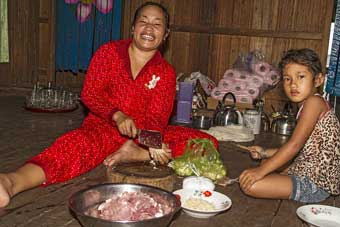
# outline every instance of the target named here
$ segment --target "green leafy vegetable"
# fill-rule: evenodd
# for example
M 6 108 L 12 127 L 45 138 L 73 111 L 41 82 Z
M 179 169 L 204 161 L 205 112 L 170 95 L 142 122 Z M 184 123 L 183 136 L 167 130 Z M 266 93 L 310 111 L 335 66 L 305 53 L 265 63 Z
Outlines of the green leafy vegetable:
M 182 156 L 178 157 L 169 164 L 175 171 L 178 175 L 183 176 L 187 176 L 196 175 L 203 176 L 209 178 L 214 181 L 220 179 L 226 175 L 226 169 L 221 160 L 219 153 L 216 149 L 212 141 L 208 139 L 200 139 L 193 139 L 189 140 Z

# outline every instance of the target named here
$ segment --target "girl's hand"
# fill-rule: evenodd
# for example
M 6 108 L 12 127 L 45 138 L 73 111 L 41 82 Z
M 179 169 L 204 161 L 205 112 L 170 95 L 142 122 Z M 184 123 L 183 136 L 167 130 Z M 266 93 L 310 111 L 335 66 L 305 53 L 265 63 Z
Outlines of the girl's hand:
M 263 147 L 259 146 L 250 146 L 249 148 L 248 146 L 248 150 L 250 154 L 250 156 L 254 159 L 262 159 L 267 157 L 266 152 Z
M 119 131 L 122 135 L 127 136 L 131 138 L 135 138 L 137 136 L 138 132 L 138 130 L 133 120 L 127 115 L 120 111 L 118 111 L 113 115 L 112 119 L 116 122 L 117 127 Z
M 241 174 L 239 178 L 240 188 L 241 186 L 242 190 L 246 192 L 249 191 L 253 184 L 260 180 L 265 176 L 262 172 L 260 167 L 256 167 L 258 168 L 253 168 L 244 170 Z
M 165 164 L 169 162 L 169 161 L 173 159 L 171 149 L 168 148 L 168 145 L 163 143 L 161 149 L 149 148 L 150 155 L 152 159 L 153 160 L 159 162 L 161 164 Z

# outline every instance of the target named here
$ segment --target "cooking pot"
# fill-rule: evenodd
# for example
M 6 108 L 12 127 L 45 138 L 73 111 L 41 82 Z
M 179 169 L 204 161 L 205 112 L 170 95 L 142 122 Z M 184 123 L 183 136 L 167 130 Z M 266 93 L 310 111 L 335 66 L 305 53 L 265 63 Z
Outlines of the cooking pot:
M 243 118 L 241 112 L 237 110 L 235 106 L 236 100 L 236 99 L 233 93 L 229 92 L 224 95 L 222 102 L 220 101 L 214 113 L 213 121 L 213 125 L 218 126 L 224 126 L 234 124 L 243 124 Z M 227 105 L 226 106 L 225 101 L 228 96 L 232 96 L 233 104 L 231 105 Z
M 293 132 L 296 125 L 296 120 L 295 116 L 292 112 L 292 107 L 290 103 L 287 103 L 284 108 L 283 113 L 273 119 L 271 126 L 271 128 L 272 132 L 283 135 L 291 135 Z
M 271 128 L 272 130 L 272 132 L 283 135 L 291 135 L 293 132 L 296 125 L 296 121 L 294 117 L 292 116 L 283 115 L 283 116 L 278 117 L 273 120 Z
M 208 116 L 200 115 L 202 116 L 193 116 L 192 121 L 192 125 L 194 128 L 201 129 L 206 129 L 206 130 L 210 128 L 212 124 L 212 118 Z

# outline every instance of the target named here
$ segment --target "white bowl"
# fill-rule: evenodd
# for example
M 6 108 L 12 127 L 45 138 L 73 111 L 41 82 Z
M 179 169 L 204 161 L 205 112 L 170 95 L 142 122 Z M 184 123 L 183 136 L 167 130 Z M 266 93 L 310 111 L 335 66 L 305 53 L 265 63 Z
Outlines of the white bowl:
M 175 191 L 172 193 L 176 195 L 180 198 L 181 204 L 181 206 L 184 212 L 188 214 L 190 216 L 198 218 L 208 218 L 216 215 L 227 210 L 231 207 L 232 203 L 232 202 L 229 197 L 221 193 L 215 191 L 203 190 L 180 189 L 180 190 Z M 212 204 L 213 204 L 216 209 L 212 211 L 204 211 L 196 209 L 189 208 L 185 206 L 186 199 L 187 200 L 191 198 L 196 198 L 204 200 Z
M 209 178 L 197 176 L 192 176 L 184 178 L 182 187 L 183 189 L 200 190 L 208 190 L 213 191 L 215 187 L 214 183 Z

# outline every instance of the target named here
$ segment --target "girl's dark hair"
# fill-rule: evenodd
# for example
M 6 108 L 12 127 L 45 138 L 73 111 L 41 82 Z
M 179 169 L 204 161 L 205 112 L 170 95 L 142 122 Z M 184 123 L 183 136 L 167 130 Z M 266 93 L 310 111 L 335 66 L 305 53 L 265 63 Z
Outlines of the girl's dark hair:
M 164 15 L 165 21 L 165 27 L 167 31 L 169 28 L 169 22 L 170 24 L 169 18 L 169 14 L 166 8 L 162 5 L 158 3 L 154 2 L 145 2 L 145 3 L 138 7 L 135 12 L 132 25 L 134 26 L 136 23 L 136 22 L 140 15 L 143 8 L 149 6 L 155 6 L 161 9 Z
M 285 66 L 291 63 L 299 64 L 302 65 L 306 66 L 313 75 L 314 77 L 320 73 L 322 73 L 322 67 L 319 56 L 316 52 L 312 50 L 307 48 L 302 48 L 304 49 L 291 49 L 284 53 L 282 58 L 280 62 L 279 63 L 279 68 L 281 72 L 282 73 Z

